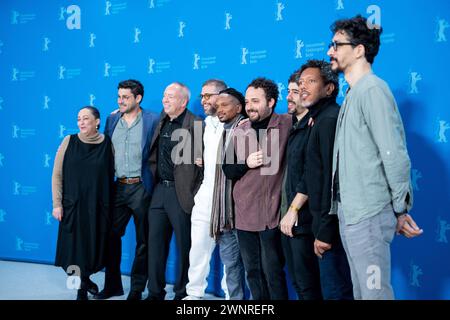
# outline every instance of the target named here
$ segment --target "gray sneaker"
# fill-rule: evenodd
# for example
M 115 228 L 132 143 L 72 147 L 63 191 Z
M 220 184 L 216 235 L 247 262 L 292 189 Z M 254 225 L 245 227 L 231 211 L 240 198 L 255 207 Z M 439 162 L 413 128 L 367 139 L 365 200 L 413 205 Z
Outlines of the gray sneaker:
M 181 300 L 202 300 L 202 298 L 200 297 L 189 295 L 185 297 Z

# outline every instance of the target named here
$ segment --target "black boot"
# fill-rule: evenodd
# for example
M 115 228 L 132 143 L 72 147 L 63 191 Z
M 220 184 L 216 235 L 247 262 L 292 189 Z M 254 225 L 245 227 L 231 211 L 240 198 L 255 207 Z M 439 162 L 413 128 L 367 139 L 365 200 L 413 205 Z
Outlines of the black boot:
M 97 295 L 99 291 L 98 287 L 93 281 L 88 278 L 85 284 L 86 288 L 86 289 L 89 293 L 93 295 Z
M 77 295 L 77 299 L 75 300 L 88 300 L 87 290 L 85 289 L 78 289 Z
M 93 295 L 97 295 L 99 291 L 98 286 L 91 280 L 90 280 L 89 276 L 85 277 L 82 277 L 80 289 L 83 289 Z

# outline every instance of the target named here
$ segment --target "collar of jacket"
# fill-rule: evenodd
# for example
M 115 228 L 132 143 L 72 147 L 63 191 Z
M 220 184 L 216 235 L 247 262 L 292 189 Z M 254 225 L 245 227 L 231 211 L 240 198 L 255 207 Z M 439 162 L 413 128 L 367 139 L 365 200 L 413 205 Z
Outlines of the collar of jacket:
M 269 129 L 278 128 L 279 126 L 280 120 L 280 116 L 276 113 L 273 111 L 271 116 L 270 117 L 269 124 L 268 122 L 267 129 Z
M 163 111 L 164 114 L 163 119 L 163 123 L 170 121 L 178 123 L 183 126 L 185 117 L 186 117 L 187 109 L 186 107 L 185 110 L 177 117 L 172 120 L 170 120 L 170 117 Z
M 328 106 L 333 105 L 336 103 L 336 99 L 333 97 L 327 97 L 320 99 L 318 102 L 309 108 L 308 119 L 311 118 L 315 119 L 320 113 L 328 107 Z
M 308 113 L 304 115 L 302 119 L 300 121 L 298 120 L 296 115 L 292 113 L 293 125 L 291 129 L 292 132 L 295 131 L 302 129 L 303 129 L 306 127 L 307 127 L 309 119 L 310 119 L 309 112 L 308 110 Z

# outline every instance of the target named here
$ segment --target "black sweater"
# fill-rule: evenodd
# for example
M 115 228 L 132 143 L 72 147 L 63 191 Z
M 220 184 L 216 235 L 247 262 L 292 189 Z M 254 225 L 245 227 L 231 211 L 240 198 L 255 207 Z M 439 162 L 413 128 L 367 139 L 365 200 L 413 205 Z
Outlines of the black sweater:
M 308 126 L 309 114 L 306 114 L 299 122 L 294 114 L 293 117 L 293 126 L 290 132 L 286 149 L 287 169 L 284 188 L 286 194 L 287 206 L 291 204 L 297 193 L 302 193 L 306 194 L 305 173 L 306 149 L 311 128 Z M 312 217 L 309 208 L 308 200 L 302 207 L 299 212 L 298 219 L 298 226 L 305 232 L 311 232 Z
M 339 112 L 339 107 L 334 98 L 325 98 L 318 101 L 314 106 L 310 107 L 309 116 L 314 119 L 314 124 L 310 131 L 308 143 L 306 149 L 306 163 L 304 181 L 305 190 L 298 190 L 308 195 L 309 208 L 313 218 L 313 233 L 318 240 L 331 244 L 339 240 L 338 220 L 336 215 L 329 215 L 331 204 L 332 159 L 336 125 Z

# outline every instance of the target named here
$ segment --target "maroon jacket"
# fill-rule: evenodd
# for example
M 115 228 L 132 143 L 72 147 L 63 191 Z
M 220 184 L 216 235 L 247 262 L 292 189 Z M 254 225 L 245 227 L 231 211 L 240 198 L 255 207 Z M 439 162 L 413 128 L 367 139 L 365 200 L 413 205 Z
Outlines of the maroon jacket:
M 236 229 L 247 231 L 257 232 L 275 228 L 279 225 L 280 217 L 281 190 L 285 164 L 285 150 L 287 143 L 289 132 L 292 126 L 292 117 L 289 115 L 280 115 L 273 113 L 267 128 L 267 133 L 266 137 L 260 136 L 260 143 L 258 144 L 255 131 L 251 126 L 250 122 L 245 123 L 235 130 L 242 130 L 242 135 L 245 139 L 245 148 L 237 142 L 235 142 L 235 150 L 238 161 L 244 161 L 251 153 L 257 151 L 250 146 L 256 146 L 258 150 L 262 150 L 267 163 L 260 167 L 248 170 L 234 185 L 233 196 L 235 203 Z M 235 132 L 238 137 L 240 136 Z

